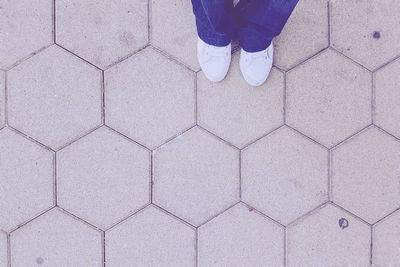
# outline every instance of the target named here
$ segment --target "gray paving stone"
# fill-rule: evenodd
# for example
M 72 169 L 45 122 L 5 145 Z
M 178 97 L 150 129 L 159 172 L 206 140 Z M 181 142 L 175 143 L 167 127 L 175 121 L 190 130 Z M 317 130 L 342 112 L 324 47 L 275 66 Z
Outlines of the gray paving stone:
M 8 262 L 7 255 L 7 237 L 5 232 L 0 231 L 0 266 L 7 266 Z
M 20 0 L 16 1 L 0 1 L 0 8 L 0 67 L 2 69 L 6 69 L 22 59 L 53 42 L 52 31 L 53 27 L 52 18 L 52 0 Z
M 332 152 L 332 196 L 334 201 L 338 204 L 361 217 L 370 223 L 374 223 L 399 207 L 400 207 L 400 188 L 399 184 L 400 170 L 400 142 L 396 140 L 392 137 L 373 127 L 372 127 L 344 143 Z
M 52 46 L 38 54 L 9 71 L 7 77 L 8 99 L 8 116 L 9 124 L 40 142 L 52 148 L 57 149 L 87 132 L 101 123 L 101 72 L 73 55 L 56 46 Z
M 53 193 L 54 189 L 53 182 L 53 156 L 51 152 L 17 134 L 6 127 L 0 131 L 0 223 L 0 229 L 8 231 L 29 220 L 53 205 Z
M 199 228 L 198 236 L 199 256 L 199 267 L 208 266 L 233 266 L 247 267 L 266 266 L 283 266 L 284 256 L 284 232 L 283 227 L 257 213 L 253 209 L 252 211 L 242 204 L 238 204 Z
M 106 258 L 107 266 L 114 267 L 145 266 L 162 266 L 169 267 L 184 266 L 186 267 L 195 266 L 196 253 L 195 250 L 195 230 L 189 226 L 154 207 L 150 206 L 131 217 L 106 233 Z
M 81 221 L 70 216 L 55 208 L 39 217 L 11 234 L 11 264 L 16 267 L 35 266 L 74 266 L 78 267 L 97 266 L 102 266 L 102 250 L 101 248 L 102 240 L 100 232 L 89 226 Z
M 274 40 L 274 62 L 276 66 L 284 69 L 288 69 L 298 64 L 329 45 L 328 42 L 328 9 L 327 0 L 301 0 L 297 5 L 280 35 Z
M 369 266 L 370 256 L 370 244 L 371 240 L 370 231 L 370 227 L 349 214 L 332 205 L 328 205 L 323 208 L 300 220 L 287 228 L 287 266 Z
M 397 1 L 389 0 L 361 0 L 357 1 L 335 0 L 331 2 L 331 44 L 340 51 L 370 69 L 374 69 L 387 62 L 400 54 L 400 31 L 398 26 L 400 23 L 400 6 Z
M 319 145 L 311 141 L 292 130 L 286 127 L 283 127 L 274 132 L 246 148 L 242 153 L 241 163 L 242 185 L 242 200 L 285 225 L 328 200 L 328 151 Z
M 0 72 L 0 128 L 2 128 L 5 124 L 5 73 L 1 71 Z
M 200 70 L 196 56 L 196 52 L 197 34 L 195 24 L 195 18 L 192 12 L 191 2 L 182 0 L 171 0 L 167 1 L 161 0 L 151 0 L 151 23 L 150 28 L 151 40 L 151 44 L 160 48 L 184 63 L 193 70 Z
M 118 130 L 137 141 L 151 148 L 157 147 L 175 135 L 193 125 L 195 117 L 195 101 L 194 74 L 187 69 L 166 58 L 152 48 L 148 48 L 105 72 L 105 80 L 106 124 Z
M 200 125 L 240 148 L 244 146 L 248 143 L 260 137 L 264 134 L 283 124 L 283 105 L 284 83 L 284 75 L 277 69 L 273 68 L 269 78 L 264 86 L 256 87 L 252 87 L 245 82 L 241 75 L 239 68 L 239 55 L 235 54 L 232 60 L 232 64 L 226 80 L 219 83 L 213 83 L 208 81 L 201 72 L 198 76 L 198 99 L 198 122 Z
M 108 227 L 127 216 L 134 211 L 142 207 L 150 201 L 150 152 L 104 127 L 93 132 L 57 153 L 57 179 L 58 205 L 63 208 L 103 229 Z
M 154 155 L 153 178 L 153 191 L 154 203 L 162 207 L 192 224 L 197 226 L 214 216 L 239 200 L 239 156 L 238 151 L 224 143 L 208 133 L 198 128 L 193 128 L 155 151 Z
M 371 76 L 368 72 L 349 60 L 329 49 L 313 58 L 289 72 L 287 76 L 287 81 L 286 112 L 288 124 L 320 142 L 329 148 L 365 127 L 371 123 L 371 100 L 372 96 L 371 81 Z
M 89 1 L 91 0 L 56 0 L 56 42 L 96 65 L 104 68 L 144 46 L 148 43 L 148 29 L 147 0 Z
M 373 254 L 372 260 L 373 266 L 400 266 L 400 226 L 400 211 L 398 211 L 391 215 L 383 221 L 374 226 L 373 237 Z
M 375 85 L 374 87 L 375 91 L 375 112 L 374 123 L 400 138 L 400 86 L 400 59 L 399 59 L 389 65 L 388 65 L 376 72 L 374 77 Z

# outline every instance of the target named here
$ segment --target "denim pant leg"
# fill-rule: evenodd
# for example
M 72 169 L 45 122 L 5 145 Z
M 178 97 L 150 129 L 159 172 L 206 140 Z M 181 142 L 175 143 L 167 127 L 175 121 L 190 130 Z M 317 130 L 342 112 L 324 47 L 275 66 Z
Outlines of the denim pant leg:
M 233 0 L 192 0 L 193 11 L 195 15 L 196 19 L 196 25 L 198 34 L 201 39 L 208 44 L 216 46 L 224 46 L 228 45 L 231 41 L 235 32 L 235 23 L 233 15 Z
M 241 46 L 246 52 L 257 52 L 265 49 L 270 45 L 273 38 L 279 35 L 299 0 L 241 0 L 235 8 L 235 15 L 239 25 L 239 33 L 238 33 Z

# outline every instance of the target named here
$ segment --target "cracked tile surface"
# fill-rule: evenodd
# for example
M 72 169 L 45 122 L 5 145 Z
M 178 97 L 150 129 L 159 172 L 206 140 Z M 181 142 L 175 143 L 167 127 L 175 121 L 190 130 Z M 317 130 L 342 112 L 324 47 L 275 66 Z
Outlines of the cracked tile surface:
M 301 0 L 279 37 L 275 39 L 275 67 L 264 86 L 253 88 L 246 84 L 239 70 L 239 42 L 234 40 L 232 63 L 225 81 L 213 84 L 205 79 L 196 59 L 196 31 L 191 2 L 186 0 L 117 0 L 113 1 L 65 0 L 0 0 L 0 267 L 53 266 L 67 267 L 152 266 L 188 267 L 241 266 L 400 266 L 399 234 L 400 188 L 400 59 L 399 2 L 395 0 Z
M 265 266 L 266 262 L 270 266 L 280 266 L 283 264 L 284 252 L 283 248 L 284 238 L 283 227 L 282 227 L 259 214 L 250 210 L 242 204 L 238 204 L 199 228 L 198 238 L 199 248 L 199 266 Z
M 18 267 L 39 265 L 56 266 L 89 266 L 102 266 L 102 250 L 101 248 L 102 240 L 100 232 L 91 227 L 79 220 L 70 216 L 55 208 L 30 222 L 11 234 L 10 240 L 12 253 L 11 260 L 12 266 Z
M 148 207 L 106 233 L 106 258 L 107 266 L 121 267 L 126 266 L 168 266 L 172 267 L 177 266 L 195 266 L 195 260 L 196 256 L 195 247 L 195 230 L 189 226 L 154 207 Z
M 317 266 L 323 264 L 325 266 L 369 266 L 370 250 L 370 230 L 369 226 L 359 221 L 354 217 L 331 205 L 328 205 L 305 218 L 288 227 L 287 232 L 287 266 Z
M 326 201 L 328 200 L 328 151 L 319 145 L 311 141 L 292 130 L 288 128 L 281 128 L 253 144 L 242 152 L 242 164 L 241 168 L 242 174 L 242 200 L 268 215 L 276 219 L 285 225 Z
M 56 0 L 56 35 L 57 43 L 96 65 L 104 68 L 144 46 L 148 43 L 148 35 L 147 0 L 94 1 L 68 0 Z
M 51 47 L 32 57 L 8 72 L 7 79 L 9 124 L 19 130 L 40 142 L 52 148 L 57 149 L 76 138 L 84 134 L 101 123 L 101 72 L 58 46 Z
M 1 42 L 0 51 L 0 68 L 3 69 L 10 67 L 18 61 L 26 57 L 53 42 L 52 33 L 53 26 L 52 17 L 52 0 L 31 0 L 9 1 L 0 1 L 0 30 L 0 38 Z
M 29 220 L 53 205 L 53 179 L 53 157 L 52 153 L 39 145 L 17 134 L 9 129 L 4 129 L 0 131 L 0 157 L 1 161 L 0 176 L 0 200 L 0 229 L 8 231 Z
M 59 206 L 97 226 L 104 229 L 142 207 L 149 202 L 150 180 L 150 153 L 143 148 L 108 129 L 103 127 L 57 153 L 57 189 Z M 121 192 L 120 187 L 126 188 L 126 192 Z
M 333 200 L 340 205 L 358 215 L 366 220 L 370 223 L 374 223 L 400 206 L 400 143 L 392 137 L 381 131 L 372 127 L 352 138 L 333 151 L 332 158 L 332 190 Z

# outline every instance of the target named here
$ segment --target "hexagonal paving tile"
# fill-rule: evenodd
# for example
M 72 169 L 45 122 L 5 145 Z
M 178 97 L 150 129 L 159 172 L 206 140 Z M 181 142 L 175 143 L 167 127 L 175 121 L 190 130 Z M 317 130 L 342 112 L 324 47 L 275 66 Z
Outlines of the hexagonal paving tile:
M 9 231 L 33 217 L 53 205 L 53 186 L 53 156 L 51 152 L 36 144 L 20 136 L 7 128 L 0 131 L 0 157 L 1 161 L 0 174 L 0 229 Z
M 398 211 L 391 215 L 383 221 L 374 226 L 373 237 L 373 247 L 372 262 L 374 266 L 400 266 L 400 223 L 400 211 Z
M 12 266 L 36 266 L 44 264 L 46 266 L 66 266 L 87 267 L 89 262 L 91 266 L 102 266 L 102 242 L 101 233 L 79 220 L 68 215 L 56 208 L 55 208 L 32 221 L 23 227 L 17 230 L 11 234 L 11 262 Z
M 381 127 L 395 135 L 400 138 L 400 87 L 400 59 L 399 59 L 375 73 L 375 111 L 374 122 Z
M 296 68 L 288 73 L 287 80 L 287 107 L 286 111 L 288 124 L 320 142 L 324 145 L 329 147 L 334 145 L 371 123 L 371 77 L 369 73 L 351 61 L 329 49 Z
M 7 263 L 8 262 L 7 255 L 7 237 L 5 232 L 0 231 L 0 266 L 8 266 Z
M 354 1 L 340 0 L 331 1 L 331 40 L 332 46 L 353 59 L 359 62 L 368 68 L 373 69 L 381 65 L 400 54 L 400 31 L 397 29 L 400 22 L 399 12 L 400 14 L 400 5 L 392 3 L 391 1 L 367 0 Z
M 147 48 L 125 61 L 105 72 L 106 89 L 106 124 L 122 132 L 137 141 L 151 148 L 160 145 L 168 139 L 194 124 L 195 95 L 194 86 L 194 74 L 183 67 L 166 58 L 151 48 Z
M 196 56 L 197 33 L 195 25 L 195 18 L 192 9 L 191 1 L 173 0 L 168 1 L 158 0 L 151 0 L 151 6 L 152 16 L 150 31 L 151 29 L 151 44 L 160 48 L 179 60 L 195 71 L 200 70 Z
M 124 57 L 147 44 L 148 40 L 148 35 L 147 0 L 92 1 L 88 0 L 84 1 L 80 0 L 56 0 L 56 28 L 57 32 L 56 39 L 57 43 L 63 46 L 96 65 L 103 68 Z
M 149 202 L 150 176 L 150 152 L 104 127 L 95 131 L 62 150 L 57 155 L 57 171 L 58 205 L 85 220 L 104 229 L 143 206 Z
M 26 57 L 53 42 L 52 32 L 53 28 L 52 17 L 52 0 L 20 0 L 18 1 L 2 1 L 0 4 L 0 29 L 0 40 L 2 40 L 0 48 L 0 68 L 5 69 L 15 63 L 19 60 Z
M 101 123 L 101 72 L 73 55 L 56 46 L 52 46 L 9 71 L 7 75 L 8 101 L 8 118 L 9 124 L 42 143 L 54 149 L 58 149 L 69 141 L 87 132 Z
M 332 152 L 332 188 L 333 200 L 338 204 L 356 214 L 371 223 L 375 222 L 394 210 L 400 206 L 400 188 L 399 184 L 400 170 L 400 143 L 392 137 L 374 127 L 367 128 L 367 130 L 347 141 Z
M 328 205 L 303 218 L 287 228 L 287 266 L 365 266 L 369 266 L 370 256 L 370 252 L 371 232 L 370 227 L 349 214 L 332 205 Z
M 283 266 L 284 254 L 284 231 L 282 227 L 268 219 L 258 214 L 254 210 L 250 211 L 247 207 L 242 204 L 238 204 L 199 228 L 198 236 L 199 252 L 199 266 L 264 266 L 268 263 L 268 266 Z
M 196 255 L 195 246 L 195 231 L 189 226 L 154 207 L 150 206 L 131 217 L 106 233 L 106 258 L 107 266 L 163 266 L 167 267 L 184 266 L 195 266 L 195 259 Z
M 227 208 L 239 200 L 239 156 L 238 151 L 219 140 L 215 137 L 196 127 L 185 133 L 164 146 L 155 151 L 154 156 L 153 177 L 154 181 L 153 190 L 154 202 L 183 219 L 195 225 L 199 225 L 208 219 Z
M 327 0 L 302 0 L 297 5 L 290 17 L 282 32 L 274 41 L 274 63 L 281 68 L 288 69 L 303 61 L 324 48 L 328 46 L 328 11 Z
M 283 124 L 283 102 L 284 78 L 282 73 L 274 68 L 265 85 L 258 87 L 251 87 L 245 82 L 240 73 L 239 66 L 239 54 L 234 54 L 232 61 L 232 65 L 227 77 L 222 83 L 210 83 L 201 72 L 198 77 L 198 120 L 200 125 L 240 148 L 244 146 L 251 141 L 262 136 L 262 135 Z
M 288 128 L 281 128 L 253 144 L 242 152 L 242 200 L 261 211 L 284 224 L 287 224 L 305 213 L 321 204 L 328 199 L 328 151 L 319 145 L 310 141 L 303 136 Z
M 0 128 L 2 128 L 4 126 L 5 122 L 5 73 L 1 71 L 0 72 Z

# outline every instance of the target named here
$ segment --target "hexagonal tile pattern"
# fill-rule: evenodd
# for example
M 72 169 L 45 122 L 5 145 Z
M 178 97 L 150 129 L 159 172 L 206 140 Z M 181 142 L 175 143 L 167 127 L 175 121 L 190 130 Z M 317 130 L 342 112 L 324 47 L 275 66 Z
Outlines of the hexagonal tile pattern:
M 374 226 L 373 237 L 373 247 L 372 262 L 374 266 L 400 266 L 400 226 L 400 211 L 397 211 L 383 221 Z
M 42 143 L 54 149 L 58 149 L 69 141 L 87 132 L 101 123 L 101 72 L 73 55 L 56 46 L 52 46 L 9 71 L 7 75 L 8 101 L 8 120 L 10 125 Z
M 2 40 L 0 48 L 0 68 L 5 69 L 22 59 L 53 42 L 52 31 L 53 27 L 52 18 L 52 0 L 21 0 L 17 1 L 1 1 L 0 6 L 0 40 Z
M 297 5 L 280 35 L 274 40 L 274 56 L 275 64 L 281 68 L 288 69 L 298 64 L 316 53 L 329 45 L 328 42 L 328 9 L 327 0 L 301 0 Z M 312 31 L 312 35 L 308 34 Z
M 261 211 L 284 224 L 287 224 L 308 211 L 328 200 L 328 151 L 319 145 L 307 139 L 303 136 L 286 127 L 283 127 L 253 144 L 242 152 L 241 168 L 242 174 L 242 200 Z
M 169 211 L 187 221 L 195 225 L 199 225 L 208 219 L 222 211 L 239 200 L 239 156 L 238 151 L 197 127 L 190 130 L 154 152 L 153 180 L 153 192 L 154 202 Z
M 92 1 L 88 0 L 56 0 L 56 39 L 57 43 L 70 50 L 96 65 L 104 68 L 147 44 L 148 40 L 148 35 L 147 0 Z
M 287 266 L 365 266 L 369 266 L 370 254 L 371 231 L 369 226 L 361 222 L 350 214 L 344 212 L 335 206 L 327 205 L 307 217 L 303 218 L 287 228 Z
M 0 72 L 0 128 L 2 128 L 4 126 L 5 122 L 5 73 L 1 71 Z
M 151 44 L 160 48 L 179 60 L 195 71 L 200 70 L 197 60 L 196 55 L 197 34 L 195 24 L 195 18 L 192 11 L 192 6 L 190 1 L 174 0 L 167 1 L 159 0 L 151 0 L 151 33 L 150 31 Z
M 151 48 L 149 48 L 108 70 L 105 75 L 106 87 L 106 124 L 122 132 L 137 141 L 151 148 L 157 147 L 175 135 L 193 125 L 195 118 L 195 103 L 194 74 L 183 67 L 166 58 Z
M 53 156 L 51 152 L 15 133 L 7 128 L 0 131 L 0 157 L 1 161 L 0 166 L 0 229 L 9 231 L 21 224 L 37 215 L 53 205 L 53 193 L 54 189 L 53 182 Z
M 340 142 L 364 127 L 371 123 L 371 77 L 368 72 L 349 60 L 329 49 L 289 72 L 287 78 L 287 105 L 286 109 L 287 123 L 307 135 L 315 139 L 324 145 L 330 147 Z
M 400 11 L 400 6 L 388 0 L 383 1 L 375 0 L 370 1 L 368 0 L 352 1 L 342 0 L 336 0 L 331 2 L 331 43 L 333 47 L 370 69 L 376 68 L 400 54 L 400 31 L 397 30 L 400 23 L 400 17 L 397 15 Z
M 199 228 L 198 236 L 199 256 L 199 266 L 267 266 L 283 266 L 284 256 L 284 231 L 282 227 L 257 213 L 254 210 L 250 211 L 247 207 L 242 204 L 238 204 Z
M 381 127 L 395 135 L 400 138 L 400 126 L 398 122 L 400 121 L 400 59 L 399 59 L 375 73 L 375 113 L 374 122 Z
M 44 266 L 66 266 L 87 267 L 89 262 L 91 266 L 102 266 L 102 242 L 101 233 L 81 221 L 70 216 L 55 208 L 34 220 L 11 234 L 11 264 L 16 267 L 29 266 L 38 266 L 44 264 Z
M 60 151 L 57 155 L 57 179 L 58 205 L 76 215 L 104 229 L 143 206 L 149 202 L 150 176 L 150 152 L 104 127 L 95 131 Z
M 399 184 L 400 170 L 400 143 L 392 137 L 374 127 L 372 127 L 346 142 L 332 152 L 332 187 L 333 201 L 361 217 L 372 224 L 400 206 L 400 188 Z
M 198 77 L 198 121 L 200 125 L 240 148 L 271 130 L 283 124 L 283 101 L 284 79 L 283 74 L 274 67 L 266 83 L 262 86 L 253 88 L 246 83 L 240 74 L 239 65 L 239 57 L 236 53 L 232 60 L 232 66 L 225 81 L 218 83 L 210 83 L 201 72 Z
M 8 266 L 7 251 L 7 237 L 5 232 L 0 231 L 0 266 Z
M 167 267 L 182 266 L 195 266 L 195 260 L 196 256 L 195 247 L 195 230 L 189 226 L 154 207 L 150 206 L 131 217 L 106 233 L 106 258 L 107 266 L 113 267 L 114 266 L 122 267 L 135 266 L 163 266 Z

